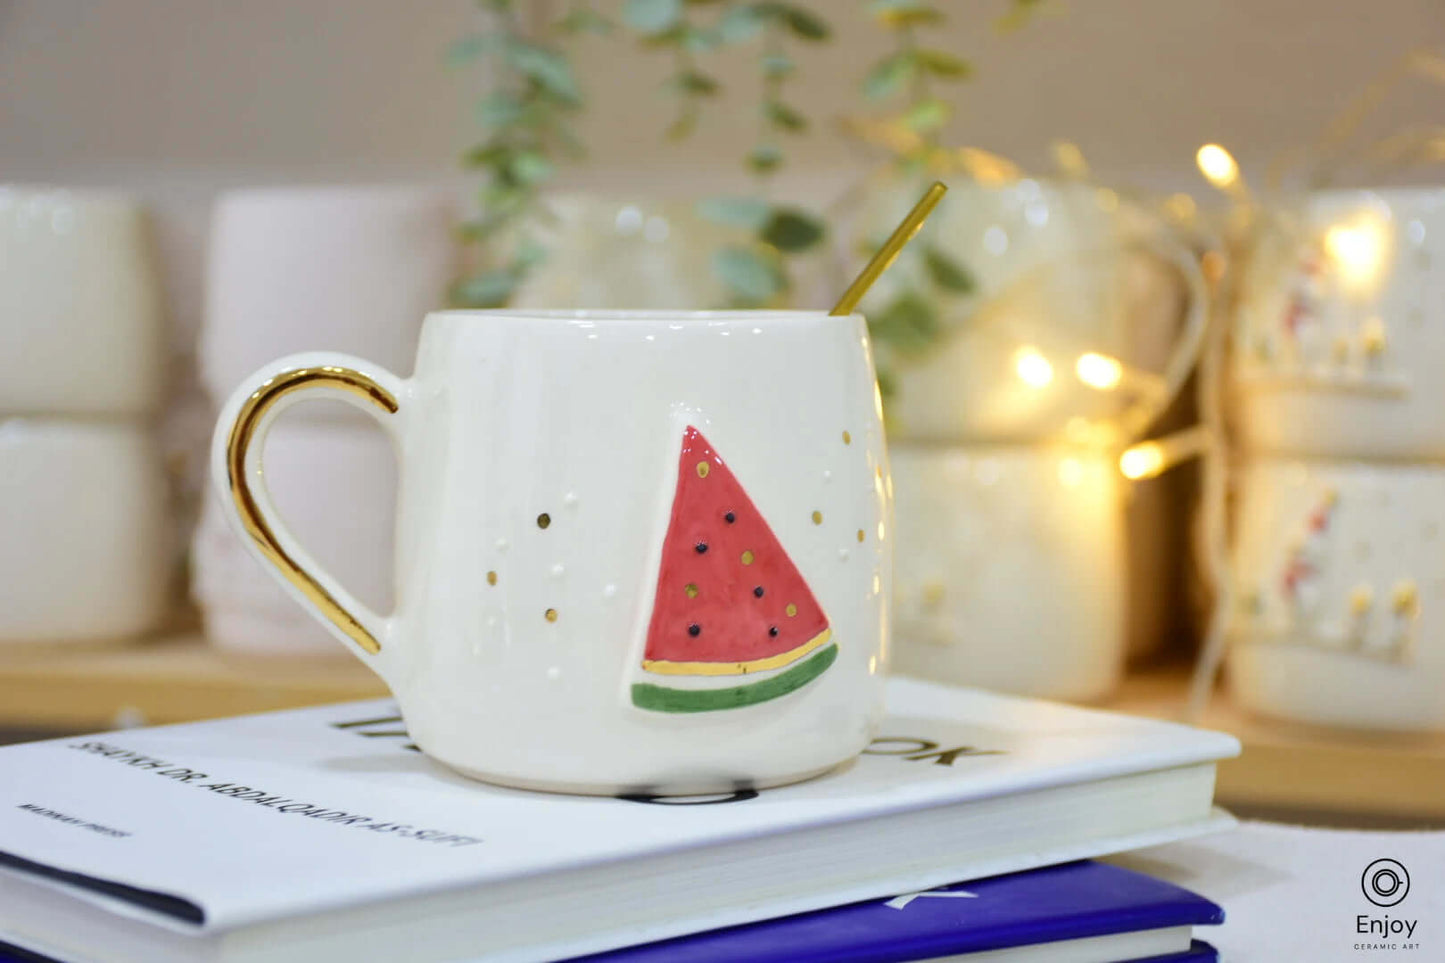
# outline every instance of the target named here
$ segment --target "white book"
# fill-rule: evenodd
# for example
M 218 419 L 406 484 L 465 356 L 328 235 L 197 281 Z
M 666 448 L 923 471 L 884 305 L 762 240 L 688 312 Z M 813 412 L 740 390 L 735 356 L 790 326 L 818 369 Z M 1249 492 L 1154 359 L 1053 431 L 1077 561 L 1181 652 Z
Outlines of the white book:
M 1233 737 L 1163 722 L 914 681 L 889 682 L 889 718 L 866 754 L 829 775 L 789 787 L 680 800 L 573 797 L 494 788 L 457 776 L 412 748 L 391 701 L 380 700 L 24 744 L 0 749 L 0 940 L 65 961 L 510 961 L 548 960 L 1161 843 L 1232 825 L 1230 817 L 1211 807 L 1216 762 L 1240 751 Z

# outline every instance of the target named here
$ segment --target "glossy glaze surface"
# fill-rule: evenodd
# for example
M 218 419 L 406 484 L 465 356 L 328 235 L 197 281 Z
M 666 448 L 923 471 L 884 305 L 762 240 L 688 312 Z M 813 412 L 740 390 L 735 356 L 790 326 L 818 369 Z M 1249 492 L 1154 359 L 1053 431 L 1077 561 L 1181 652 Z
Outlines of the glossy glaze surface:
M 1445 466 L 1256 457 L 1241 472 L 1234 568 L 1239 600 L 1230 666 L 1230 683 L 1241 702 L 1260 712 L 1322 724 L 1394 729 L 1445 729 L 1445 499 Z
M 150 416 L 159 409 L 163 390 L 162 320 L 153 268 L 150 240 L 139 204 L 124 195 L 101 192 L 0 186 L 0 365 L 0 414 Z
M 396 611 L 389 617 L 361 615 L 381 641 L 381 653 L 364 657 L 396 692 L 413 738 L 431 755 L 471 775 L 498 781 L 574 791 L 698 792 L 787 781 L 837 764 L 862 750 L 879 716 L 886 658 L 891 539 L 887 459 L 863 318 L 828 318 L 820 312 L 598 312 L 571 313 L 440 312 L 426 320 L 414 377 L 404 381 L 356 358 L 314 354 L 285 359 L 262 370 L 230 401 L 217 429 L 221 463 L 230 421 L 251 389 L 280 371 L 323 362 L 362 369 L 400 400 L 396 416 L 378 415 L 398 443 L 401 469 Z M 721 452 L 826 613 L 837 644 L 837 660 L 811 682 L 781 697 L 735 709 L 677 715 L 634 707 L 631 686 L 646 680 L 642 660 L 677 478 L 679 441 L 692 424 Z M 322 580 L 346 605 L 356 601 L 331 579 Z M 282 540 L 303 560 L 306 553 L 288 534 Z
M 1326 191 L 1297 201 L 1266 220 L 1247 270 L 1236 325 L 1235 382 L 1241 431 L 1247 446 L 1258 451 L 1330 456 L 1445 457 L 1445 380 L 1438 376 L 1445 363 L 1445 190 Z

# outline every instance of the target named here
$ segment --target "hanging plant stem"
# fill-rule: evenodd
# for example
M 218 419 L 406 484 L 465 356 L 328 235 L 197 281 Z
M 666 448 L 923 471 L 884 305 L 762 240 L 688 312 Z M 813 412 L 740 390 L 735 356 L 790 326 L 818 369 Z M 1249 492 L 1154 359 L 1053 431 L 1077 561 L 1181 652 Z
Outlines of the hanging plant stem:
M 554 175 L 560 160 L 581 156 L 582 147 L 570 128 L 570 117 L 583 101 L 568 56 L 558 47 L 527 37 L 513 0 L 479 0 L 478 5 L 487 14 L 490 30 L 465 37 L 452 47 L 451 58 L 455 63 L 482 62 L 491 70 L 492 88 L 477 105 L 477 115 L 484 137 L 463 156 L 463 167 L 483 173 L 477 215 L 463 225 L 463 238 L 475 249 L 479 269 L 452 287 L 452 302 L 464 307 L 496 307 L 506 304 L 532 268 L 544 259 L 546 252 L 533 233 L 541 189 Z M 586 4 L 575 5 L 557 26 L 570 32 L 596 32 L 607 23 Z

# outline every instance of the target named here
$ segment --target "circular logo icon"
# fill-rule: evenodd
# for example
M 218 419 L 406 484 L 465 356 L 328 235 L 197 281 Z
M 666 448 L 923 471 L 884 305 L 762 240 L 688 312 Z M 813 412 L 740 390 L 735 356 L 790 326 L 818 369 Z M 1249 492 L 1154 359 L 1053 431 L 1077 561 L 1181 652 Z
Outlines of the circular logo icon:
M 1404 900 L 1409 891 L 1410 881 L 1408 873 L 1401 863 L 1393 859 L 1381 858 L 1370 863 L 1365 869 L 1361 879 L 1361 884 L 1364 895 L 1373 904 L 1383 907 L 1393 906 Z

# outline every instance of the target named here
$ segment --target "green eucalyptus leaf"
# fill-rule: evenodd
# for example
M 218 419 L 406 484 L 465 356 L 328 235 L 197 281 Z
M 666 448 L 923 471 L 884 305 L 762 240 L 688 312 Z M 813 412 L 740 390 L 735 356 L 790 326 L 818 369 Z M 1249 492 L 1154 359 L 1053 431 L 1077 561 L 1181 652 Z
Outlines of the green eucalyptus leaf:
M 504 92 L 495 92 L 483 98 L 477 107 L 477 119 L 484 127 L 493 128 L 503 127 L 519 120 L 524 115 L 524 104 L 516 98 Z
M 623 20 L 630 27 L 644 34 L 656 34 L 673 28 L 681 19 L 683 7 L 682 0 L 625 0 L 622 11 Z
M 513 180 L 524 185 L 533 185 L 550 177 L 554 171 L 554 165 L 538 150 L 524 150 L 516 153 L 511 159 L 508 167 Z
M 570 104 L 580 104 L 581 96 L 570 63 L 565 56 L 544 46 L 518 41 L 508 44 L 507 53 L 509 61 L 516 70 L 533 80 L 544 90 L 563 103 Z
M 707 96 L 715 94 L 719 88 L 717 81 L 707 75 L 695 70 L 687 70 L 673 79 L 672 84 L 679 90 L 691 95 Z
M 972 75 L 973 69 L 970 63 L 947 52 L 934 49 L 923 49 L 915 52 L 920 65 L 927 72 L 936 76 L 958 79 L 965 79 Z
M 884 25 L 893 28 L 939 24 L 945 19 L 942 12 L 925 0 L 874 0 L 869 5 L 869 11 Z
M 776 3 L 763 5 L 776 11 L 775 16 L 798 38 L 810 41 L 822 41 L 829 37 L 830 29 L 826 21 L 806 8 L 789 4 Z
M 556 24 L 556 28 L 563 33 L 605 35 L 610 34 L 615 26 L 610 20 L 588 7 L 579 7 L 570 11 Z
M 947 123 L 951 115 L 951 108 L 948 103 L 937 98 L 928 98 L 912 105 L 905 113 L 903 120 L 912 129 L 919 132 L 926 132 L 939 129 Z
M 940 288 L 958 294 L 969 294 L 976 290 L 976 280 L 967 267 L 948 256 L 944 251 L 933 245 L 926 245 L 923 250 L 923 258 L 925 266 L 932 281 Z
M 471 148 L 464 154 L 462 159 L 465 166 L 473 168 L 504 167 L 509 165 L 512 152 L 510 147 L 502 144 L 489 141 Z
M 746 43 L 758 35 L 763 25 L 763 19 L 751 4 L 738 4 L 730 8 L 719 21 L 717 27 L 718 34 L 724 43 L 733 44 Z
M 786 280 L 774 258 L 770 258 L 752 248 L 732 246 L 717 251 L 712 260 L 714 272 L 729 289 L 745 301 L 753 303 L 764 303 L 786 289 Z
M 746 229 L 751 232 L 760 232 L 772 213 L 770 205 L 762 199 L 745 197 L 719 197 L 705 199 L 697 203 L 697 213 L 703 218 L 714 223 Z
M 901 51 L 879 61 L 868 71 L 863 83 L 864 96 L 871 100 L 883 100 L 895 95 L 915 76 L 920 67 L 917 57 L 910 51 Z
M 793 132 L 800 132 L 808 126 L 807 120 L 796 111 L 780 101 L 769 101 L 763 108 L 766 117 L 777 127 Z
M 747 158 L 747 164 L 755 173 L 768 173 L 777 169 L 783 162 L 783 154 L 777 147 L 770 145 L 761 145 L 752 149 Z
M 933 346 L 938 337 L 939 327 L 937 312 L 931 303 L 913 291 L 904 291 L 898 295 L 880 311 L 870 316 L 869 326 L 875 340 L 890 347 L 905 356 L 923 354 Z
M 683 45 L 688 52 L 695 53 L 708 53 L 718 48 L 724 41 L 718 29 L 694 28 L 688 30 L 684 36 Z
M 782 251 L 792 253 L 804 251 L 821 241 L 825 233 L 825 227 L 820 220 L 800 210 L 793 208 L 781 208 L 773 211 L 760 233 L 760 239 Z
M 463 281 L 454 286 L 452 293 L 453 300 L 462 306 L 476 308 L 492 308 L 504 306 L 514 292 L 521 279 L 509 268 L 492 270 Z
M 779 53 L 770 53 L 764 55 L 761 59 L 764 75 L 773 78 L 778 78 L 787 76 L 795 70 L 795 63 L 787 55 Z

